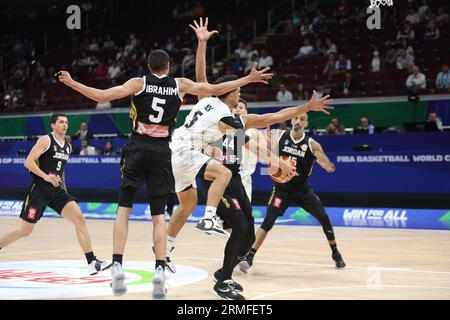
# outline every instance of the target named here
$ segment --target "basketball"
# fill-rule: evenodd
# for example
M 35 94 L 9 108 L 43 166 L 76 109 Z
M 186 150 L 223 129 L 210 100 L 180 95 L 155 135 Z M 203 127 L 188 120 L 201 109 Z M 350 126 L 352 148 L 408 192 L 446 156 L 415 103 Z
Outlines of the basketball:
M 279 166 L 279 164 L 271 164 L 269 167 L 269 174 L 273 181 L 277 182 L 278 183 L 285 183 L 289 181 L 293 178 L 294 175 L 284 179 L 281 178 L 282 173 L 282 169 Z M 279 161 L 285 161 L 290 163 L 292 167 L 296 167 L 294 161 L 287 156 L 281 156 Z

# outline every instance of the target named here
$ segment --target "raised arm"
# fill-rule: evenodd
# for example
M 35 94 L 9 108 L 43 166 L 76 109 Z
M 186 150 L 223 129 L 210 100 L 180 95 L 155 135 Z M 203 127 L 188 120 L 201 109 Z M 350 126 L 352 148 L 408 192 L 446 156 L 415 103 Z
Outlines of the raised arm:
M 129 96 L 142 90 L 144 83 L 142 78 L 132 78 L 122 85 L 114 87 L 107 89 L 100 89 L 89 87 L 72 79 L 68 71 L 59 71 L 59 80 L 66 85 L 76 91 L 93 100 L 97 102 L 108 102 L 117 99 L 123 98 Z
M 305 113 L 311 111 L 320 111 L 328 115 L 329 115 L 328 109 L 333 109 L 335 108 L 327 105 L 327 104 L 332 102 L 333 100 L 326 96 L 318 100 L 316 90 L 314 93 L 310 101 L 306 104 L 288 108 L 279 111 L 275 113 L 269 113 L 261 115 L 249 114 L 242 117 L 244 121 L 246 129 L 253 128 L 263 128 L 269 126 L 273 124 L 280 123 L 291 119 L 300 114 Z
M 325 170 L 329 173 L 333 173 L 336 169 L 335 165 L 331 162 L 324 152 L 320 144 L 314 140 L 312 138 L 311 141 L 311 145 L 314 156 L 317 158 L 317 163 Z
M 28 170 L 50 183 L 56 188 L 61 182 L 61 178 L 54 175 L 49 175 L 44 172 L 39 168 L 38 163 L 38 158 L 49 148 L 50 144 L 50 140 L 49 136 L 44 136 L 39 138 L 37 142 L 33 147 L 26 159 L 24 165 Z
M 198 41 L 198 45 L 196 55 L 196 66 L 195 64 L 196 79 L 198 83 L 208 83 L 207 79 L 206 68 L 206 54 L 207 42 L 210 37 L 218 33 L 218 31 L 214 30 L 210 32 L 207 30 L 208 24 L 208 18 L 206 18 L 204 24 L 202 18 L 200 18 L 200 22 L 198 23 L 194 20 L 193 22 L 195 26 L 189 25 L 194 31 L 197 37 Z M 209 96 L 198 96 L 198 100 L 199 100 Z
M 262 83 L 267 84 L 274 74 L 270 73 L 265 73 L 270 69 L 269 67 L 259 71 L 256 70 L 256 63 L 252 69 L 251 73 L 245 77 L 236 80 L 213 85 L 206 83 L 198 83 L 193 81 L 186 78 L 177 78 L 180 93 L 188 93 L 193 95 L 202 96 L 208 95 L 219 96 L 225 94 L 250 83 Z

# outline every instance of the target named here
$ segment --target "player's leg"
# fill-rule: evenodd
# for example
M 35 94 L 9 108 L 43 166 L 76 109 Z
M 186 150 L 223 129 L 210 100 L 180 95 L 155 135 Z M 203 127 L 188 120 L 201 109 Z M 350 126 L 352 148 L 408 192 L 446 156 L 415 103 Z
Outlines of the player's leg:
M 3 235 L 0 239 L 0 249 L 5 248 L 5 247 L 22 238 L 30 235 L 34 229 L 35 223 L 30 223 L 22 219 L 21 219 L 17 228 Z
M 236 198 L 232 198 L 230 195 L 225 194 L 217 210 L 226 223 L 227 227 L 231 228 L 232 231 L 224 249 L 224 257 L 222 267 L 214 273 L 214 279 L 216 282 L 214 289 L 215 294 L 225 299 L 240 300 L 246 299 L 239 293 L 243 291 L 243 287 L 232 279 L 232 275 L 239 252 L 247 235 L 247 221 Z
M 221 220 L 216 216 L 217 207 L 223 195 L 225 190 L 231 179 L 232 175 L 231 171 L 219 162 L 213 159 L 211 159 L 201 171 L 203 170 L 203 176 L 206 180 L 211 181 L 208 192 L 204 217 L 199 221 L 196 227 L 208 234 L 212 233 L 226 236 L 230 235 L 222 227 L 219 222 Z
M 150 205 L 153 227 L 153 238 L 155 258 L 155 273 L 152 282 L 153 286 L 152 297 L 158 300 L 165 299 L 167 291 L 165 287 L 165 263 L 167 234 L 167 230 L 165 218 L 165 209 L 167 202 L 167 195 L 160 195 L 156 196 L 152 196 L 150 200 Z
M 344 268 L 346 265 L 342 258 L 340 253 L 337 248 L 337 243 L 336 243 L 334 230 L 329 217 L 326 212 L 323 204 L 319 198 L 310 187 L 306 192 L 302 192 L 297 201 L 299 205 L 317 219 L 322 226 L 325 235 L 328 241 L 330 247 L 332 251 L 332 258 L 335 262 L 337 268 Z
M 251 248 L 245 256 L 243 260 L 239 263 L 239 267 L 242 272 L 247 273 L 252 266 L 254 257 L 256 253 L 260 248 L 264 242 L 269 232 L 274 225 L 278 217 L 283 215 L 288 206 L 289 200 L 289 194 L 285 192 L 274 186 L 267 206 L 266 215 L 260 227 L 256 232 L 255 241 Z
M 68 220 L 74 224 L 77 237 L 79 243 L 85 255 L 89 268 L 90 275 L 94 275 L 103 270 L 108 269 L 111 265 L 110 263 L 97 259 L 93 251 L 92 246 L 91 238 L 87 227 L 85 219 L 77 203 L 73 199 L 68 199 L 69 201 L 63 205 L 53 202 L 48 205 L 56 211 L 61 214 L 61 216 Z M 64 193 L 66 192 L 61 190 L 60 193 Z

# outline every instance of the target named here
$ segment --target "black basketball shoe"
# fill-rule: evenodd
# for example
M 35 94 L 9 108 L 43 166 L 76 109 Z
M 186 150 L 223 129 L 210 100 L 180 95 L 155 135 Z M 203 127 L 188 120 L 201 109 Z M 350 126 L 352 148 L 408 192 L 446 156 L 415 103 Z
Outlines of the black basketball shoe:
M 344 268 L 346 265 L 342 258 L 341 253 L 340 255 L 339 251 L 335 250 L 332 255 L 332 259 L 334 260 L 336 264 L 336 268 Z
M 236 292 L 243 292 L 243 287 L 238 283 L 231 279 L 232 283 L 230 285 L 233 287 Z M 222 277 L 222 269 L 220 269 L 215 272 L 214 273 L 213 279 L 216 284 Z
M 245 297 L 243 296 L 235 290 L 233 285 L 234 281 L 230 279 L 229 280 L 219 281 L 215 284 L 213 290 L 216 295 L 225 300 L 245 300 Z

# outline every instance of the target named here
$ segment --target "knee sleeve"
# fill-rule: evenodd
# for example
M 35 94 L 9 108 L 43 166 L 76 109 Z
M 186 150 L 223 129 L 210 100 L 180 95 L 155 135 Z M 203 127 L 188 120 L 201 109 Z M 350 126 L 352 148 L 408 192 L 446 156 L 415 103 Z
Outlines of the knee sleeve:
M 129 186 L 125 186 L 127 187 L 120 188 L 118 205 L 122 207 L 131 208 L 132 208 L 133 204 L 134 197 L 137 191 L 137 189 L 133 187 Z
M 167 195 L 157 195 L 159 196 L 155 196 L 151 197 L 150 202 L 150 207 L 151 215 L 158 215 L 165 214 L 165 210 L 167 202 Z
M 262 229 L 267 232 L 268 232 L 271 230 L 275 223 L 279 215 L 278 212 L 271 207 L 268 207 L 266 215 L 262 224 L 261 225 L 261 229 Z

